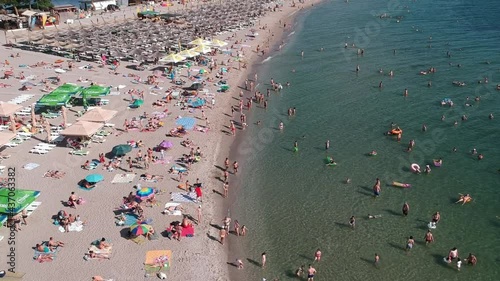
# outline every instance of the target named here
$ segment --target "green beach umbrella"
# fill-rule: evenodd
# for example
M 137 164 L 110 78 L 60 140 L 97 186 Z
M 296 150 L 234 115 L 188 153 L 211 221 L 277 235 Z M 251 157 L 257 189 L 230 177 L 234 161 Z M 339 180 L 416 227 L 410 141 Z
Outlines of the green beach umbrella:
M 11 191 L 7 188 L 0 188 L 0 213 L 7 214 L 16 214 L 20 212 L 36 200 L 40 193 L 39 191 L 18 189 Z
M 96 85 L 94 85 L 87 88 L 83 89 L 80 95 L 85 98 L 92 97 L 96 97 L 105 96 L 109 94 L 110 92 L 110 87 L 104 87 Z
M 140 99 L 137 99 L 133 101 L 132 106 L 138 107 L 144 104 L 144 101 Z
M 114 156 L 122 156 L 126 154 L 132 150 L 132 148 L 130 145 L 126 144 L 121 144 L 123 145 L 118 145 L 114 147 L 113 148 L 111 152 Z

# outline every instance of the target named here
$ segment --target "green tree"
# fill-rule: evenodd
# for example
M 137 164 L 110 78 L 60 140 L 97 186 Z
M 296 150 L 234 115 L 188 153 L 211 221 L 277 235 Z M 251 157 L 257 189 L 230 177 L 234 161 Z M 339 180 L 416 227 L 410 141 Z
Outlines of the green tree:
M 54 6 L 51 0 L 35 0 L 35 4 L 38 9 L 43 10 L 48 10 L 52 8 Z

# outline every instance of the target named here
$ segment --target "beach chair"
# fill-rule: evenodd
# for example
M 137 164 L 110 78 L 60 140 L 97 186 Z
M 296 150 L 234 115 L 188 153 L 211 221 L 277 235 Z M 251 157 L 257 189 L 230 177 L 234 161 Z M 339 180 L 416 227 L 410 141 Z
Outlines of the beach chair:
M 6 168 L 6 166 L 0 166 L 0 174 L 4 172 Z
M 38 143 L 37 146 L 44 146 L 52 148 L 56 147 L 57 146 L 53 144 L 43 143 Z
M 91 140 L 92 142 L 97 143 L 104 143 L 106 140 L 103 136 L 95 135 L 91 138 Z
M 49 151 L 53 149 L 55 147 L 43 145 L 37 145 L 32 149 L 44 150 Z
M 42 113 L 42 116 L 45 118 L 50 119 L 54 119 L 59 117 L 61 115 L 58 113 Z
M 14 139 L 9 142 L 10 143 L 5 144 L 5 146 L 10 147 L 14 147 L 22 143 L 24 141 L 19 139 L 18 139 Z
M 80 156 L 85 156 L 89 154 L 89 151 L 87 150 L 73 150 L 69 152 L 70 154 Z
M 111 134 L 111 132 L 108 132 L 104 130 L 102 130 L 98 131 L 95 135 L 95 136 L 104 137 L 105 137 Z
M 39 148 L 35 148 L 33 149 L 32 149 L 28 152 L 35 154 L 44 155 L 48 153 L 48 150 L 38 149 Z
M 104 127 L 111 128 L 115 127 L 115 124 L 110 123 L 106 123 L 105 122 Z
M 64 136 L 60 135 L 56 136 L 58 137 L 52 138 L 51 136 L 51 140 L 50 143 L 61 143 L 65 138 Z
M 36 202 L 32 202 L 30 205 L 25 208 L 26 210 L 26 215 L 29 217 L 42 203 L 43 202 L 39 202 L 35 201 Z

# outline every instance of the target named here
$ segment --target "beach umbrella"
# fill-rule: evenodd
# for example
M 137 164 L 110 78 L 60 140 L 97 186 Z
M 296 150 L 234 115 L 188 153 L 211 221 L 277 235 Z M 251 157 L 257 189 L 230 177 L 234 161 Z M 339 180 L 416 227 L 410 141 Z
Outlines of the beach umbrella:
M 126 144 L 121 144 L 123 145 L 118 145 L 114 147 L 113 148 L 111 152 L 114 156 L 122 156 L 126 154 L 132 150 L 132 148 L 131 146 Z
M 149 225 L 145 224 L 132 224 L 134 225 L 130 226 L 130 234 L 133 236 L 138 236 L 146 234 L 150 231 L 151 227 Z
M 99 174 L 90 174 L 85 177 L 85 180 L 90 183 L 97 183 L 103 180 L 104 179 L 103 175 Z
M 190 45 L 206 45 L 210 44 L 210 41 L 205 40 L 201 38 L 198 38 L 188 43 Z
M 209 46 L 205 45 L 199 45 L 196 47 L 189 50 L 192 50 L 196 52 L 205 54 L 206 53 L 211 52 L 211 48 Z
M 162 141 L 159 145 L 159 147 L 162 149 L 168 149 L 173 147 L 173 143 L 171 141 L 167 141 L 166 140 Z
M 215 39 L 211 41 L 210 45 L 216 47 L 223 47 L 228 45 L 228 43 L 218 39 Z
M 133 101 L 132 106 L 134 107 L 138 107 L 144 104 L 144 101 L 140 99 L 137 99 Z
M 144 187 L 142 188 L 136 192 L 136 198 L 140 200 L 141 201 L 148 199 L 154 196 L 155 192 L 156 191 L 152 188 L 150 187 Z
M 191 49 L 186 49 L 188 50 L 184 50 L 178 53 L 182 56 L 188 58 L 194 57 L 200 55 L 200 53 L 196 52 Z
M 161 62 L 173 63 L 177 63 L 182 61 L 186 58 L 178 54 L 173 53 L 173 54 L 168 55 L 159 60 Z

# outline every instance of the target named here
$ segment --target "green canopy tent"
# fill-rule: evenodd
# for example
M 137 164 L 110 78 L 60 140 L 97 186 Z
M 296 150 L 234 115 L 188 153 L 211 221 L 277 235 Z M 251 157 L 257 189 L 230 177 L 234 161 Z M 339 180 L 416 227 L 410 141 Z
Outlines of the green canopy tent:
M 67 83 L 60 86 L 50 93 L 51 94 L 62 94 L 73 95 L 77 94 L 82 91 L 83 87 L 81 86 L 76 85 L 76 84 Z
M 20 212 L 36 200 L 36 198 L 40 195 L 40 191 L 28 190 L 24 190 L 18 189 L 11 191 L 7 188 L 0 188 L 0 214 L 16 214 Z
M 37 102 L 37 106 L 62 106 L 67 104 L 73 95 L 77 94 L 82 91 L 83 87 L 73 84 L 68 83 L 60 86 L 50 93 L 41 97 Z
M 82 96 L 84 98 L 89 98 L 105 96 L 109 94 L 111 88 L 109 87 L 104 87 L 96 85 L 92 85 L 94 86 L 91 86 L 82 90 L 80 96 Z
M 8 217 L 6 214 L 0 214 L 0 227 L 7 221 Z

